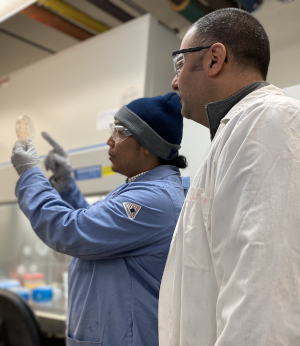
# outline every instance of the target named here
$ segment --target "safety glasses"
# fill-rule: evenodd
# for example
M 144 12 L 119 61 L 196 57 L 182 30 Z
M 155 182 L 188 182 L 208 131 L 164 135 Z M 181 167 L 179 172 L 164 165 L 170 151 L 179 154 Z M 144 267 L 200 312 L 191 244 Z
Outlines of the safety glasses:
M 117 143 L 121 142 L 125 140 L 130 136 L 133 134 L 128 130 L 128 129 L 121 125 L 113 124 L 111 124 L 110 127 L 110 133 L 114 141 Z
M 173 63 L 176 75 L 178 76 L 183 65 L 185 61 L 184 53 L 199 51 L 203 49 L 207 49 L 211 47 L 212 45 L 209 46 L 202 46 L 198 47 L 190 48 L 174 51 L 172 54 L 173 59 Z

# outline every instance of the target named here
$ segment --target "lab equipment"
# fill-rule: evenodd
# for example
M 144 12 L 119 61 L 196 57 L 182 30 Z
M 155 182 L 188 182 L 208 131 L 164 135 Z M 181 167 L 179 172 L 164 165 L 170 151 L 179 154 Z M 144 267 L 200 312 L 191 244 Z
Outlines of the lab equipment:
M 36 273 L 30 274 L 28 273 L 23 275 L 23 283 L 24 287 L 26 287 L 30 289 L 36 288 L 40 286 L 45 285 L 44 277 L 45 277 L 44 273 Z
M 63 288 L 65 300 L 66 299 L 68 298 L 68 272 L 66 271 L 62 273 Z
M 51 286 L 41 286 L 32 290 L 32 300 L 33 302 L 42 303 L 47 303 L 52 301 L 53 297 L 53 290 Z
M 11 291 L 17 294 L 22 297 L 26 300 L 28 301 L 29 299 L 29 291 L 27 288 L 21 287 L 21 284 L 19 280 L 11 279 L 7 279 L 9 280 L 0 280 L 0 289 L 6 289 Z
M 11 289 L 9 288 L 19 287 L 21 285 L 19 280 L 9 279 L 5 280 L 0 280 L 0 289 Z
M 16 132 L 18 139 L 24 143 L 26 143 L 25 142 L 27 138 L 33 140 L 34 138 L 34 128 L 33 124 L 31 120 L 28 116 L 24 115 L 22 115 L 18 117 L 16 124 Z
M 10 288 L 9 290 L 15 293 L 19 296 L 26 300 L 27 301 L 29 301 L 30 294 L 30 290 L 28 288 L 22 287 L 12 287 L 14 288 Z

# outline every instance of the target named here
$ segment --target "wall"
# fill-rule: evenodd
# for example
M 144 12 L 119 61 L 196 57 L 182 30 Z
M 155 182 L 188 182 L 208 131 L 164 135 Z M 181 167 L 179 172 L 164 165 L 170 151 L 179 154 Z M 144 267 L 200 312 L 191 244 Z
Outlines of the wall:
M 173 67 L 172 54 L 173 51 L 179 49 L 181 42 L 181 40 L 176 37 L 173 32 L 167 29 L 161 25 L 157 25 L 157 20 L 153 17 L 149 17 L 152 19 L 149 23 L 150 27 L 148 40 L 149 43 L 147 55 L 147 60 L 146 81 L 145 85 L 144 96 L 148 97 L 162 95 L 168 92 L 173 92 L 171 86 L 171 82 L 174 76 L 175 72 Z
M 268 77 L 268 82 L 273 84 L 281 88 L 292 86 L 300 83 L 299 54 L 300 56 L 300 38 L 299 34 L 300 30 L 300 22 L 299 18 L 300 10 L 300 0 L 295 0 L 289 3 L 284 3 L 277 0 L 264 0 L 263 3 L 254 14 L 254 15 L 263 25 L 269 37 L 271 50 L 271 60 Z
M 19 39 L 11 36 L 6 33 L 0 32 L 0 44 L 1 48 L 0 55 L 0 79 L 8 74 L 37 61 L 51 55 L 51 51 L 57 52 L 76 44 L 78 40 L 64 33 L 53 28 L 31 19 L 20 13 L 18 13 L 0 24 L 0 30 L 3 29 L 8 32 L 19 37 Z M 32 44 L 22 41 L 22 39 L 29 40 Z M 33 45 L 35 44 L 39 47 Z
M 300 100 L 300 84 L 296 85 L 295 85 L 284 89 L 284 91 L 286 95 L 287 96 Z

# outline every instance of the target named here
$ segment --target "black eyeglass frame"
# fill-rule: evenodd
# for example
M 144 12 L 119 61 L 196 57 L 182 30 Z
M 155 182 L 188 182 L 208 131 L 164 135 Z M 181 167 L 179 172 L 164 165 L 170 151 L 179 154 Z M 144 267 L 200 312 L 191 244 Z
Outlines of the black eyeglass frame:
M 190 48 L 184 49 L 179 50 L 172 52 L 172 57 L 173 57 L 178 54 L 190 52 L 199 51 L 203 49 L 206 49 L 211 47 L 212 45 L 208 46 L 202 46 Z
M 207 49 L 211 47 L 213 44 L 209 46 L 203 46 L 202 48 L 202 46 L 191 48 L 190 48 L 179 50 L 172 52 L 172 57 L 174 57 L 176 55 L 189 52 L 199 51 L 203 49 Z M 228 59 L 226 55 L 224 62 L 228 62 Z

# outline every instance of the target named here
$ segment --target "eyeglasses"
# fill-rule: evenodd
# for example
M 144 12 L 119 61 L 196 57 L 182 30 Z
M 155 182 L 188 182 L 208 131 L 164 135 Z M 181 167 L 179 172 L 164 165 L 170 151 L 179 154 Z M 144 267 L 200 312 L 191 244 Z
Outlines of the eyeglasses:
M 172 54 L 173 59 L 173 63 L 176 75 L 178 76 L 183 65 L 185 61 L 184 53 L 199 51 L 203 49 L 207 49 L 211 47 L 212 45 L 209 46 L 202 46 L 198 47 L 190 48 L 174 51 Z
M 114 141 L 117 143 L 124 141 L 130 136 L 133 134 L 128 129 L 121 125 L 113 124 L 111 124 L 110 127 L 110 133 Z

